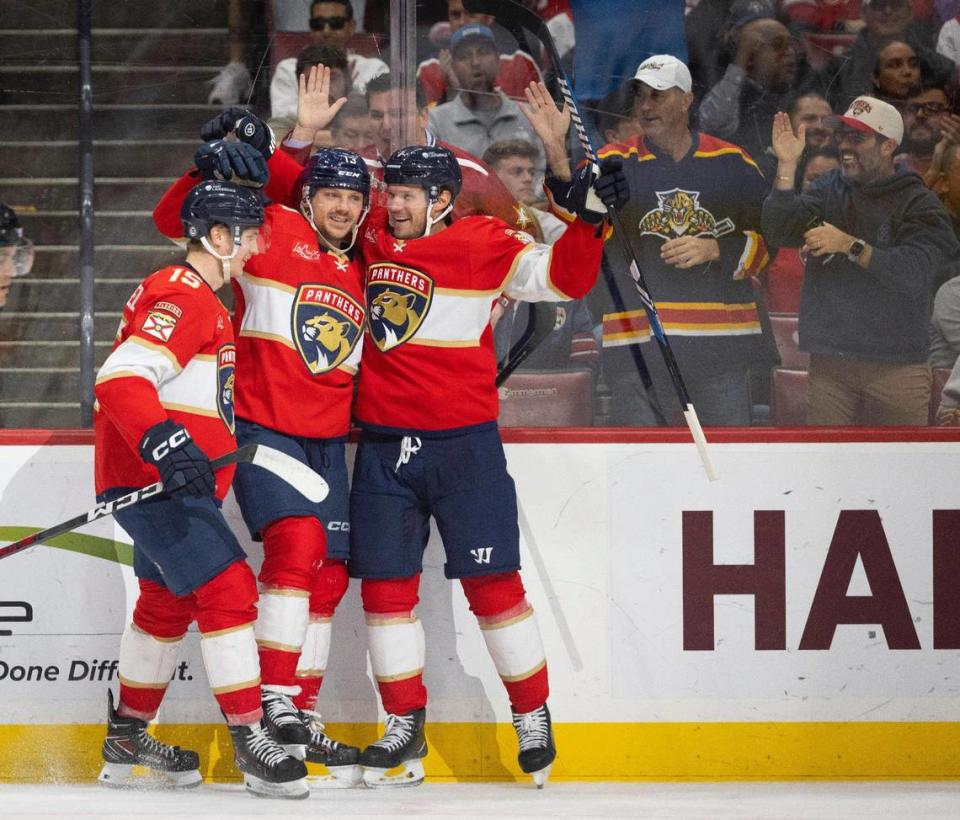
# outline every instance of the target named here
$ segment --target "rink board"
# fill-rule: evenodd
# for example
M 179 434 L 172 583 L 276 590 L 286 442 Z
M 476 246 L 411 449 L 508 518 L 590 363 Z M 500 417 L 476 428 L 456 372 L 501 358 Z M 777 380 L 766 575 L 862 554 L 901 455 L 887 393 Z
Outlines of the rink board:
M 710 432 L 720 482 L 707 482 L 694 449 L 679 432 L 506 431 L 507 457 L 520 491 L 524 580 L 546 644 L 560 756 L 552 776 L 573 779 L 646 779 L 907 778 L 960 779 L 960 595 L 960 439 L 949 432 L 919 430 L 885 434 L 874 431 Z M 119 637 L 133 603 L 129 538 L 107 519 L 58 541 L 0 561 L 0 780 L 89 779 L 98 770 L 107 684 L 115 685 Z M 461 591 L 443 579 L 443 552 L 434 533 L 426 555 L 420 608 L 427 639 L 429 775 L 459 779 L 511 779 L 518 775 L 508 704 Z M 92 449 L 88 434 L 0 434 L 0 544 L 70 517 L 92 506 Z M 377 736 L 378 706 L 369 671 L 358 589 L 353 584 L 335 618 L 332 656 L 319 704 L 332 733 L 362 745 Z M 208 777 L 233 777 L 227 737 L 205 684 L 196 631 L 191 631 L 161 715 L 160 735 L 200 750 Z M 239 533 L 244 528 L 231 497 L 224 509 Z M 255 565 L 259 550 L 245 541 Z

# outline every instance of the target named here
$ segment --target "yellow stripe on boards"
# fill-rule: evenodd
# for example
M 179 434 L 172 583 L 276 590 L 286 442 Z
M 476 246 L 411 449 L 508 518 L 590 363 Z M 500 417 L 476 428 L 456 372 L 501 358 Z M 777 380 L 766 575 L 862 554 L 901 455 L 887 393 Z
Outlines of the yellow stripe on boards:
M 684 781 L 833 780 L 960 780 L 960 723 L 902 723 L 580 723 L 555 725 L 558 756 L 550 780 Z M 94 782 L 101 766 L 100 749 L 105 732 L 105 725 L 43 725 L 0 725 L 0 782 Z M 428 778 L 459 781 L 526 780 L 516 764 L 517 740 L 510 724 L 466 723 L 432 723 L 427 719 L 427 739 L 430 751 L 424 762 Z M 238 780 L 226 725 L 164 725 L 153 729 L 160 740 L 196 750 L 201 756 L 201 771 L 208 780 Z M 364 747 L 378 738 L 383 728 L 369 724 L 327 724 L 328 733 L 342 742 Z

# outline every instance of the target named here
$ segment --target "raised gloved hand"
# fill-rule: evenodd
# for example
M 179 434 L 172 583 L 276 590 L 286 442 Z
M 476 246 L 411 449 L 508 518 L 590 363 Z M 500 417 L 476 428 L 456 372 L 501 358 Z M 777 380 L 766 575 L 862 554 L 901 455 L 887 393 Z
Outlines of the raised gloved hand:
M 187 428 L 168 419 L 147 430 L 140 444 L 140 450 L 143 460 L 157 467 L 165 492 L 172 498 L 213 496 L 216 486 L 214 474 L 207 456 L 193 441 Z
M 233 142 L 221 139 L 208 142 L 198 148 L 194 156 L 194 161 L 203 179 L 214 179 L 231 180 L 236 176 L 236 182 L 249 184 L 258 187 L 266 184 L 269 174 L 265 160 L 259 151 L 242 142 Z
M 607 213 L 607 203 L 603 197 L 607 197 L 614 208 L 621 207 L 629 199 L 629 187 L 622 170 L 622 161 L 618 158 L 609 158 L 604 160 L 597 177 L 593 166 L 586 164 L 577 169 L 570 181 L 563 181 L 548 175 L 545 184 L 549 189 L 555 203 L 565 210 L 576 214 L 585 221 L 594 224 L 601 222 Z
M 209 141 L 223 138 L 233 132 L 238 140 L 255 148 L 265 159 L 269 159 L 275 151 L 276 145 L 275 135 L 270 127 L 260 118 L 251 112 L 239 107 L 231 107 L 205 123 L 200 130 L 201 139 Z

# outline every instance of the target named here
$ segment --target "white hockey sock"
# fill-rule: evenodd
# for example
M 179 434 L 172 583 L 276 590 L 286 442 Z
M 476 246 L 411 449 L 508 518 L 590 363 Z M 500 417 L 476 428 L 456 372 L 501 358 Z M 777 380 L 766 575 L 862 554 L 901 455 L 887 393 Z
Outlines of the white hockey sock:
M 425 661 L 425 644 L 422 624 L 412 612 L 406 615 L 384 615 L 367 613 L 366 618 L 368 633 L 368 642 L 372 669 L 377 682 L 384 683 L 406 679 L 422 674 Z
M 546 662 L 544 649 L 535 614 L 531 606 L 525 600 L 519 606 L 495 616 L 478 618 L 479 623 L 487 648 L 499 675 L 505 683 L 524 680 L 542 669 Z
M 255 632 L 257 644 L 262 647 L 289 652 L 300 652 L 307 629 L 309 617 L 309 592 L 305 590 L 282 588 L 265 588 L 260 593 L 258 604 L 258 616 L 255 625 Z

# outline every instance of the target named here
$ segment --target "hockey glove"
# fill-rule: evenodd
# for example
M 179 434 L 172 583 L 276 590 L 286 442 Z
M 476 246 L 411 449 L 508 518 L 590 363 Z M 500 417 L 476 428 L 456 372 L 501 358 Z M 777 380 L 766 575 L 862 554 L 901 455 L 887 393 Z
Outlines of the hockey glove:
M 200 135 L 202 140 L 209 141 L 224 138 L 233 131 L 239 141 L 250 145 L 262 154 L 264 159 L 269 159 L 276 147 L 275 137 L 271 128 L 261 119 L 251 112 L 239 107 L 231 107 L 205 123 L 201 129 Z
M 140 444 L 141 457 L 158 468 L 165 493 L 173 498 L 213 496 L 216 488 L 215 478 L 209 460 L 202 450 L 195 444 L 186 428 L 168 419 L 147 430 Z
M 592 185 L 596 195 L 607 209 L 617 210 L 625 206 L 629 200 L 630 196 L 629 183 L 623 171 L 623 160 L 618 157 L 608 157 L 601 162 L 599 175 Z
M 544 183 L 549 189 L 555 203 L 564 210 L 577 214 L 580 218 L 589 223 L 596 224 L 600 223 L 606 214 L 606 208 L 593 191 L 592 185 L 594 177 L 594 168 L 589 164 L 585 164 L 576 170 L 570 181 L 563 181 L 548 175 Z
M 203 144 L 195 153 L 194 161 L 203 179 L 216 179 L 231 180 L 236 176 L 236 183 L 261 187 L 266 184 L 269 175 L 265 159 L 257 150 L 242 142 L 229 142 L 225 140 L 217 140 Z

